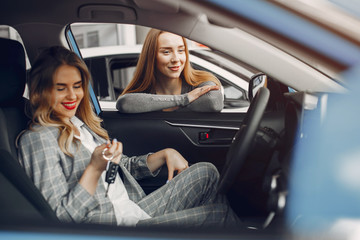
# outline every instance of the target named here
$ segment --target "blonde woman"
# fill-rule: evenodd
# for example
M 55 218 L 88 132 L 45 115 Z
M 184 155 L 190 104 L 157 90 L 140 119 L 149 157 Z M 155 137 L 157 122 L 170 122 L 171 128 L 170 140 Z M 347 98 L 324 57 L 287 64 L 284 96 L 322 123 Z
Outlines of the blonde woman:
M 30 106 L 32 113 L 32 126 L 19 137 L 19 161 L 28 175 L 55 212 L 60 221 L 111 224 L 128 226 L 162 224 L 182 226 L 206 226 L 210 225 L 221 226 L 238 224 L 238 219 L 227 204 L 226 199 L 216 194 L 216 188 L 219 176 L 218 171 L 211 163 L 198 163 L 189 167 L 187 161 L 174 149 L 166 149 L 141 156 L 128 157 L 123 154 L 122 144 L 116 140 L 110 141 L 108 134 L 100 125 L 101 121 L 93 112 L 90 103 L 88 88 L 90 76 L 85 64 L 72 52 L 62 47 L 51 47 L 42 53 L 32 67 L 29 82 Z M 164 163 L 169 170 L 169 182 L 154 192 L 146 196 L 136 179 L 155 176 Z M 109 160 L 120 165 L 120 171 L 116 175 L 115 183 L 111 184 L 107 192 L 106 170 Z M 173 172 L 178 172 L 177 176 L 173 178 Z
M 117 108 L 120 112 L 129 113 L 137 113 L 163 110 L 164 111 L 172 111 L 177 110 L 207 112 L 218 112 L 222 110 L 223 106 L 223 96 L 221 92 L 221 85 L 219 81 L 215 76 L 208 72 L 193 69 L 190 65 L 188 47 L 185 38 L 175 34 L 154 29 L 151 29 L 146 37 L 133 79 L 123 92 L 117 101 Z

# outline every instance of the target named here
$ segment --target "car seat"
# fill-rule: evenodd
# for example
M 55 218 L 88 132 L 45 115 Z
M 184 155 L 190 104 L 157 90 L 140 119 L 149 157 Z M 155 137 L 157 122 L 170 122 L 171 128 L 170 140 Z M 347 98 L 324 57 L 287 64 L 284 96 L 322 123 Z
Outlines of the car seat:
M 13 40 L 0 38 L 0 140 L 0 223 L 12 221 L 42 219 L 58 221 L 55 213 L 17 161 L 17 151 L 15 143 L 16 139 L 20 132 L 26 128 L 29 119 L 25 114 L 24 108 L 26 100 L 23 96 L 26 83 L 26 77 L 25 54 L 22 44 Z

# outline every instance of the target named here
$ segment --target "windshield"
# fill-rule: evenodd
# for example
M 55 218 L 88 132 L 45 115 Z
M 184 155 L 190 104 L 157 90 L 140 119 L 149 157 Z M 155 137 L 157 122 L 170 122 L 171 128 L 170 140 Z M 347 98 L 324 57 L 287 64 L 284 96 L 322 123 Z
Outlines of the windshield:
M 346 1 L 334 0 L 330 1 L 320 0 L 316 1 L 310 0 L 304 0 L 284 1 L 280 0 L 268 1 L 243 1 L 241 5 L 232 4 L 233 1 L 211 0 L 211 2 L 228 10 L 250 19 L 258 25 L 258 31 L 254 30 L 254 26 L 244 24 L 239 27 L 297 58 L 340 83 L 339 73 L 360 62 L 360 28 L 359 11 L 358 1 Z M 270 30 L 264 33 L 264 28 Z M 250 7 L 254 11 L 249 11 Z M 295 30 L 293 26 L 297 26 Z
M 191 54 L 202 58 L 205 59 L 210 62 L 236 75 L 248 80 L 255 74 L 253 73 L 259 72 L 259 71 L 243 63 L 236 59 L 217 51 L 206 49 L 195 49 L 190 51 Z

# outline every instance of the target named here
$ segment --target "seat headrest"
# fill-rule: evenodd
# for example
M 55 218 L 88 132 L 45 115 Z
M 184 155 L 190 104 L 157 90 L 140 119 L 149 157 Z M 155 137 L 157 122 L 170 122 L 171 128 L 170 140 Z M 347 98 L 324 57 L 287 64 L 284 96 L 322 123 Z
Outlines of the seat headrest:
M 22 98 L 24 92 L 26 81 L 26 75 L 25 54 L 23 46 L 17 41 L 9 39 L 0 38 L 0 102 L 0 106 L 8 106 L 15 105 L 24 98 Z

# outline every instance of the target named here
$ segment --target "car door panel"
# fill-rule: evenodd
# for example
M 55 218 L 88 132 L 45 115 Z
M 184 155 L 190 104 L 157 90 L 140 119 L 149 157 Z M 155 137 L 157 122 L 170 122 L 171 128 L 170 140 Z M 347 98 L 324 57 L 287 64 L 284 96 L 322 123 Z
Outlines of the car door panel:
M 204 123 L 200 123 L 193 121 L 181 121 L 179 122 L 175 121 L 169 122 L 171 121 L 164 121 L 171 126 L 180 128 L 183 133 L 193 145 L 200 147 L 229 147 L 231 143 L 234 136 L 235 132 L 239 130 L 239 127 L 225 126 L 220 126 L 216 124 L 212 123 L 208 123 L 209 125 L 205 125 Z
M 104 126 L 108 131 L 111 138 L 116 138 L 123 143 L 124 153 L 129 156 L 145 154 L 151 152 L 155 152 L 165 148 L 173 148 L 180 152 L 189 163 L 193 164 L 197 162 L 211 162 L 221 171 L 226 159 L 227 151 L 233 137 L 237 131 L 244 116 L 244 113 L 205 113 L 183 112 L 158 112 L 135 114 L 127 114 L 111 111 L 105 111 L 100 115 L 104 121 Z M 167 171 L 164 167 L 157 178 L 140 181 L 140 183 L 146 192 L 151 192 L 166 182 L 167 176 Z M 202 133 L 208 133 L 210 138 L 203 140 L 199 139 Z
M 172 113 L 159 112 L 136 114 L 124 114 L 117 112 L 103 112 L 101 116 L 104 121 L 104 125 L 112 138 L 116 138 L 124 143 L 124 152 L 128 155 L 137 155 L 160 150 L 164 148 L 174 148 L 183 154 L 192 163 L 203 161 L 211 162 L 215 163 L 219 161 L 215 157 L 224 158 L 232 139 L 239 127 L 244 115 L 243 113 L 230 114 L 216 113 L 180 113 L 176 112 Z M 209 138 L 201 141 L 200 137 L 200 133 L 209 133 Z

